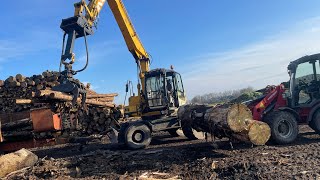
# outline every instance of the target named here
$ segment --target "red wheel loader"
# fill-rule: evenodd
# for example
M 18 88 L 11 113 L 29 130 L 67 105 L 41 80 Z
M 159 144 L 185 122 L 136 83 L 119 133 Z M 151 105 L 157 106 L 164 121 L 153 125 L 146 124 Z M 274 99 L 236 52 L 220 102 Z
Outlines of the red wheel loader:
M 291 62 L 288 66 L 288 72 L 291 79 L 287 82 L 283 83 L 278 86 L 271 86 L 267 88 L 264 96 L 255 100 L 246 103 L 253 113 L 253 118 L 268 123 L 271 129 L 271 137 L 277 144 L 287 144 L 292 142 L 297 138 L 298 132 L 298 124 L 308 124 L 315 132 L 320 134 L 320 54 L 305 56 Z

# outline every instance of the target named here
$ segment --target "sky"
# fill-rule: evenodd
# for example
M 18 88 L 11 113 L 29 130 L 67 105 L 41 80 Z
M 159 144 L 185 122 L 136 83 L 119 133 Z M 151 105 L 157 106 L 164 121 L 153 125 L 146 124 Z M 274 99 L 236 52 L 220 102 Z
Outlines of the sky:
M 258 89 L 270 84 L 278 84 L 289 79 L 286 68 L 289 62 L 305 55 L 320 52 L 320 1 L 316 0 L 302 1 L 298 0 L 266 1 L 242 0 L 237 1 L 227 0 L 223 1 L 211 0 L 192 1 L 188 0 L 123 0 L 131 19 L 142 42 L 152 58 L 151 68 L 169 68 L 171 64 L 182 76 L 188 99 L 201 94 L 242 88 L 250 86 Z M 0 16 L 2 20 L 3 27 L 0 33 L 0 79 L 5 79 L 9 76 L 20 73 L 28 76 L 41 73 L 46 70 L 59 70 L 63 31 L 59 28 L 62 19 L 73 15 L 75 0 L 57 0 L 53 1 L 45 0 L 19 1 L 4 1 L 1 7 Z M 88 69 L 75 76 L 82 81 L 91 83 L 93 89 L 100 93 L 119 93 L 115 103 L 123 103 L 125 91 L 125 83 L 130 80 L 137 84 L 137 75 L 135 61 L 128 51 L 121 33 L 109 8 L 106 4 L 99 17 L 98 28 L 92 36 L 88 37 L 90 60 Z M 83 38 L 76 41 L 75 51 L 77 61 L 74 68 L 82 68 L 85 63 L 85 51 Z

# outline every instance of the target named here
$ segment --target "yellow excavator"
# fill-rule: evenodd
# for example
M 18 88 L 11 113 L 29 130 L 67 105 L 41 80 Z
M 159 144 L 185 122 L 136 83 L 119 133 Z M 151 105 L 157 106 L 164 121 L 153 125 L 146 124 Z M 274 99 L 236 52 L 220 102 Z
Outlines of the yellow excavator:
M 61 27 L 64 31 L 63 46 L 60 67 L 61 74 L 63 77 L 60 86 L 55 87 L 55 90 L 73 94 L 75 100 L 81 93 L 84 103 L 86 95 L 86 91 L 83 85 L 74 79 L 73 75 L 86 69 L 89 59 L 89 54 L 87 44 L 87 36 L 94 34 L 94 29 L 97 25 L 97 18 L 100 12 L 107 1 L 110 8 L 121 31 L 127 46 L 134 58 L 138 69 L 139 78 L 137 88 L 139 94 L 129 97 L 129 104 L 125 109 L 126 114 L 130 116 L 141 117 L 141 119 L 137 121 L 122 124 L 120 129 L 118 129 L 118 141 L 133 149 L 142 148 L 148 146 L 151 141 L 151 136 L 152 132 L 163 131 L 167 131 L 173 135 L 177 135 L 176 130 L 181 128 L 181 124 L 177 117 L 177 111 L 178 107 L 186 103 L 186 96 L 182 81 L 180 74 L 171 69 L 156 69 L 150 70 L 150 57 L 139 38 L 130 19 L 123 3 L 121 0 L 90 0 L 88 4 L 85 0 L 82 0 L 75 4 L 75 11 L 74 16 L 62 20 Z M 75 55 L 73 51 L 75 40 L 84 36 L 87 54 L 87 62 L 83 69 L 77 70 L 72 70 L 72 65 L 75 61 Z M 194 138 L 190 133 L 190 129 L 185 128 L 184 133 L 190 138 Z M 64 70 L 61 72 L 61 65 L 64 65 Z M 65 43 L 65 38 L 68 41 Z

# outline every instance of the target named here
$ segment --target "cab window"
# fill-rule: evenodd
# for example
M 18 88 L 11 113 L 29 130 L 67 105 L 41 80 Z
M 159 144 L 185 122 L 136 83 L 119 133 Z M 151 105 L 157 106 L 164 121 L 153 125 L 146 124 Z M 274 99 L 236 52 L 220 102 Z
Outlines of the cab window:
M 176 74 L 176 83 L 177 91 L 178 91 L 182 93 L 184 93 L 183 82 L 182 84 L 181 75 L 180 74 Z

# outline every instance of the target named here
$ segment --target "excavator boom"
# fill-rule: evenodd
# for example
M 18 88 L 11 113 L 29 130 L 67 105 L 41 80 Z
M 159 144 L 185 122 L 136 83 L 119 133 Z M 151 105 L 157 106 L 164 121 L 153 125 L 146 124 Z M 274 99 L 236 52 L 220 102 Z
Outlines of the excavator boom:
M 149 56 L 138 36 L 127 12 L 122 0 L 107 0 L 110 8 L 114 16 L 121 31 L 129 51 L 130 51 L 134 58 L 135 58 L 139 71 L 140 80 L 142 85 L 142 89 L 144 92 L 145 86 L 144 77 L 144 73 L 148 72 L 150 69 L 150 61 Z M 140 94 L 140 89 L 138 86 L 138 90 Z
M 67 36 L 67 44 L 63 43 L 63 52 L 61 58 L 61 65 L 65 65 L 65 70 L 61 73 L 64 77 L 59 86 L 55 86 L 55 90 L 73 94 L 74 104 L 80 93 L 84 104 L 86 95 L 86 90 L 82 84 L 73 79 L 73 75 L 86 69 L 89 59 L 86 37 L 94 33 L 93 29 L 97 24 L 97 19 L 106 1 L 107 1 L 125 41 L 128 49 L 134 58 L 138 68 L 139 78 L 139 82 L 137 86 L 138 91 L 138 95 L 134 95 L 129 98 L 129 106 L 125 107 L 126 115 L 133 116 L 138 116 L 142 118 L 138 121 L 124 124 L 120 127 L 118 141 L 123 142 L 133 149 L 142 148 L 146 146 L 151 142 L 151 131 L 165 131 L 169 130 L 174 131 L 182 126 L 176 115 L 178 107 L 186 103 L 186 98 L 181 77 L 179 73 L 173 71 L 173 68 L 169 70 L 163 68 L 150 70 L 150 58 L 147 52 L 139 38 L 131 21 L 122 0 L 89 0 L 89 5 L 83 0 L 75 4 L 75 11 L 74 16 L 63 20 L 61 26 L 65 33 L 64 40 Z M 71 68 L 75 60 L 75 56 L 73 50 L 75 40 L 80 37 L 84 37 L 87 53 L 87 62 L 84 68 L 76 71 Z M 138 135 L 133 137 L 131 133 Z
M 132 54 L 136 60 L 147 59 L 149 59 L 147 52 L 139 38 L 129 17 L 124 5 L 123 4 L 121 0 L 108 0 L 108 3 L 111 9 L 121 31 L 127 45 L 128 49 Z M 150 69 L 147 65 L 143 70 L 143 71 L 147 71 Z

